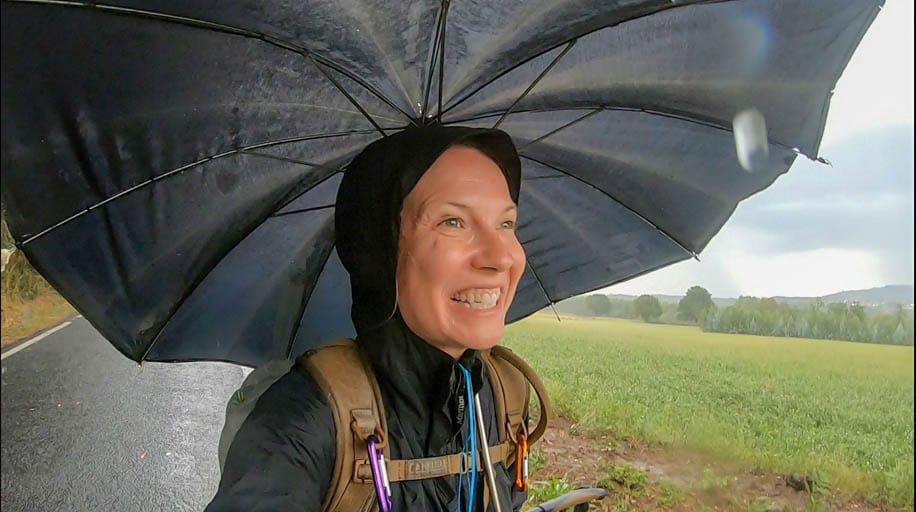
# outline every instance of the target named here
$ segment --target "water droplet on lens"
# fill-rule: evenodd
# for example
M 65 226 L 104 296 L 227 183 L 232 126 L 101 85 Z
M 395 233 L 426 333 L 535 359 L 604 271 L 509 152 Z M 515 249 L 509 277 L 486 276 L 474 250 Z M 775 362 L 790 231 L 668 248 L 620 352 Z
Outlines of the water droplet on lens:
M 769 158 L 769 146 L 766 125 L 764 117 L 760 111 L 754 108 L 748 108 L 738 112 L 733 119 L 733 130 L 737 157 L 740 165 L 748 172 L 754 172 L 765 168 Z

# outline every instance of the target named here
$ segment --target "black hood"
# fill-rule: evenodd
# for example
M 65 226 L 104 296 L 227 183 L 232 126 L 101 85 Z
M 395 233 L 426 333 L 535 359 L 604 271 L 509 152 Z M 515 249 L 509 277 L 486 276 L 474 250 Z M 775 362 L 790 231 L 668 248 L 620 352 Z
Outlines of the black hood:
M 359 337 L 395 318 L 396 296 L 396 269 L 400 214 L 404 200 L 422 176 L 444 151 L 455 145 L 474 147 L 491 158 L 500 168 L 506 178 L 511 198 L 517 205 L 521 178 L 521 166 L 517 151 L 509 136 L 501 130 L 450 126 L 433 125 L 410 128 L 372 143 L 353 159 L 346 169 L 336 200 L 335 217 L 335 235 L 338 254 L 350 277 L 352 296 L 351 318 Z

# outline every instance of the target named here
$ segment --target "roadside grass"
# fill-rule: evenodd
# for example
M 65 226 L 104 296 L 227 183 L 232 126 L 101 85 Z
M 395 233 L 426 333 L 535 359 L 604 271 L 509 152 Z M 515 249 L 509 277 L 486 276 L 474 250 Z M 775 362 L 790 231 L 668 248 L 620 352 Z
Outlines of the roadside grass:
M 646 472 L 629 464 L 624 462 L 615 464 L 604 462 L 596 479 L 595 486 L 607 489 L 617 489 L 619 494 L 621 494 L 632 497 L 640 497 L 645 495 L 648 482 L 648 476 Z
M 662 480 L 659 484 L 659 495 L 657 499 L 657 505 L 665 509 L 670 509 L 675 507 L 684 500 L 686 493 L 681 487 L 671 482 Z
M 7 266 L 0 275 L 0 346 L 4 346 L 52 326 L 76 313 L 75 309 L 55 291 L 31 266 L 21 252 L 17 251 L 12 256 Z
M 535 315 L 508 328 L 503 342 L 524 357 L 537 370 L 549 389 L 557 413 L 577 420 L 578 428 L 612 432 L 616 435 L 699 450 L 710 455 L 737 462 L 753 470 L 816 475 L 833 489 L 892 506 L 912 509 L 914 490 L 914 380 L 913 347 L 906 347 L 791 338 L 777 338 L 702 332 L 696 327 L 661 325 L 616 319 L 565 319 L 560 323 L 548 315 Z
M 528 499 L 526 503 L 531 504 L 541 504 L 545 502 L 576 490 L 565 475 L 562 477 L 552 476 L 549 480 L 532 482 L 528 492 Z

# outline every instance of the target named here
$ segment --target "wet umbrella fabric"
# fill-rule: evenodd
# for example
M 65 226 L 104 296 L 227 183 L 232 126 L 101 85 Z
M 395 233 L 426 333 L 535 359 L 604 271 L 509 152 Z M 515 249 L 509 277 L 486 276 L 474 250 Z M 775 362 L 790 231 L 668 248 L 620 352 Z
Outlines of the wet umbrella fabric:
M 816 158 L 831 91 L 857 44 L 881 7 L 880 0 L 739 0 L 727 2 L 638 1 L 623 3 L 545 0 L 540 2 L 221 2 L 126 1 L 113 4 L 2 2 L 2 198 L 10 230 L 32 263 L 120 352 L 137 361 L 225 360 L 250 365 L 296 354 L 327 339 L 351 334 L 348 280 L 334 249 L 333 202 L 344 165 L 368 143 L 412 125 L 434 122 L 505 129 L 518 147 L 522 163 L 519 236 L 530 260 L 507 320 L 512 321 L 572 295 L 616 283 L 698 254 L 744 199 L 770 185 L 801 154 Z M 729 125 L 736 112 L 755 107 L 766 119 L 769 139 L 768 158 L 752 173 L 741 169 Z

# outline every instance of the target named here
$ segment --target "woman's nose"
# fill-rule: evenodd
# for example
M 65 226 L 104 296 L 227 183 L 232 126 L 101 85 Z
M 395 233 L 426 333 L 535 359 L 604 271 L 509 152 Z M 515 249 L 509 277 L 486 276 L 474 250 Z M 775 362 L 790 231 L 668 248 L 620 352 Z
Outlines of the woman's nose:
M 499 271 L 504 271 L 509 269 L 513 263 L 513 254 L 510 246 L 510 242 L 504 234 L 497 231 L 488 231 L 482 233 L 478 233 L 475 238 L 476 248 L 473 260 L 472 262 L 475 268 L 488 269 Z

